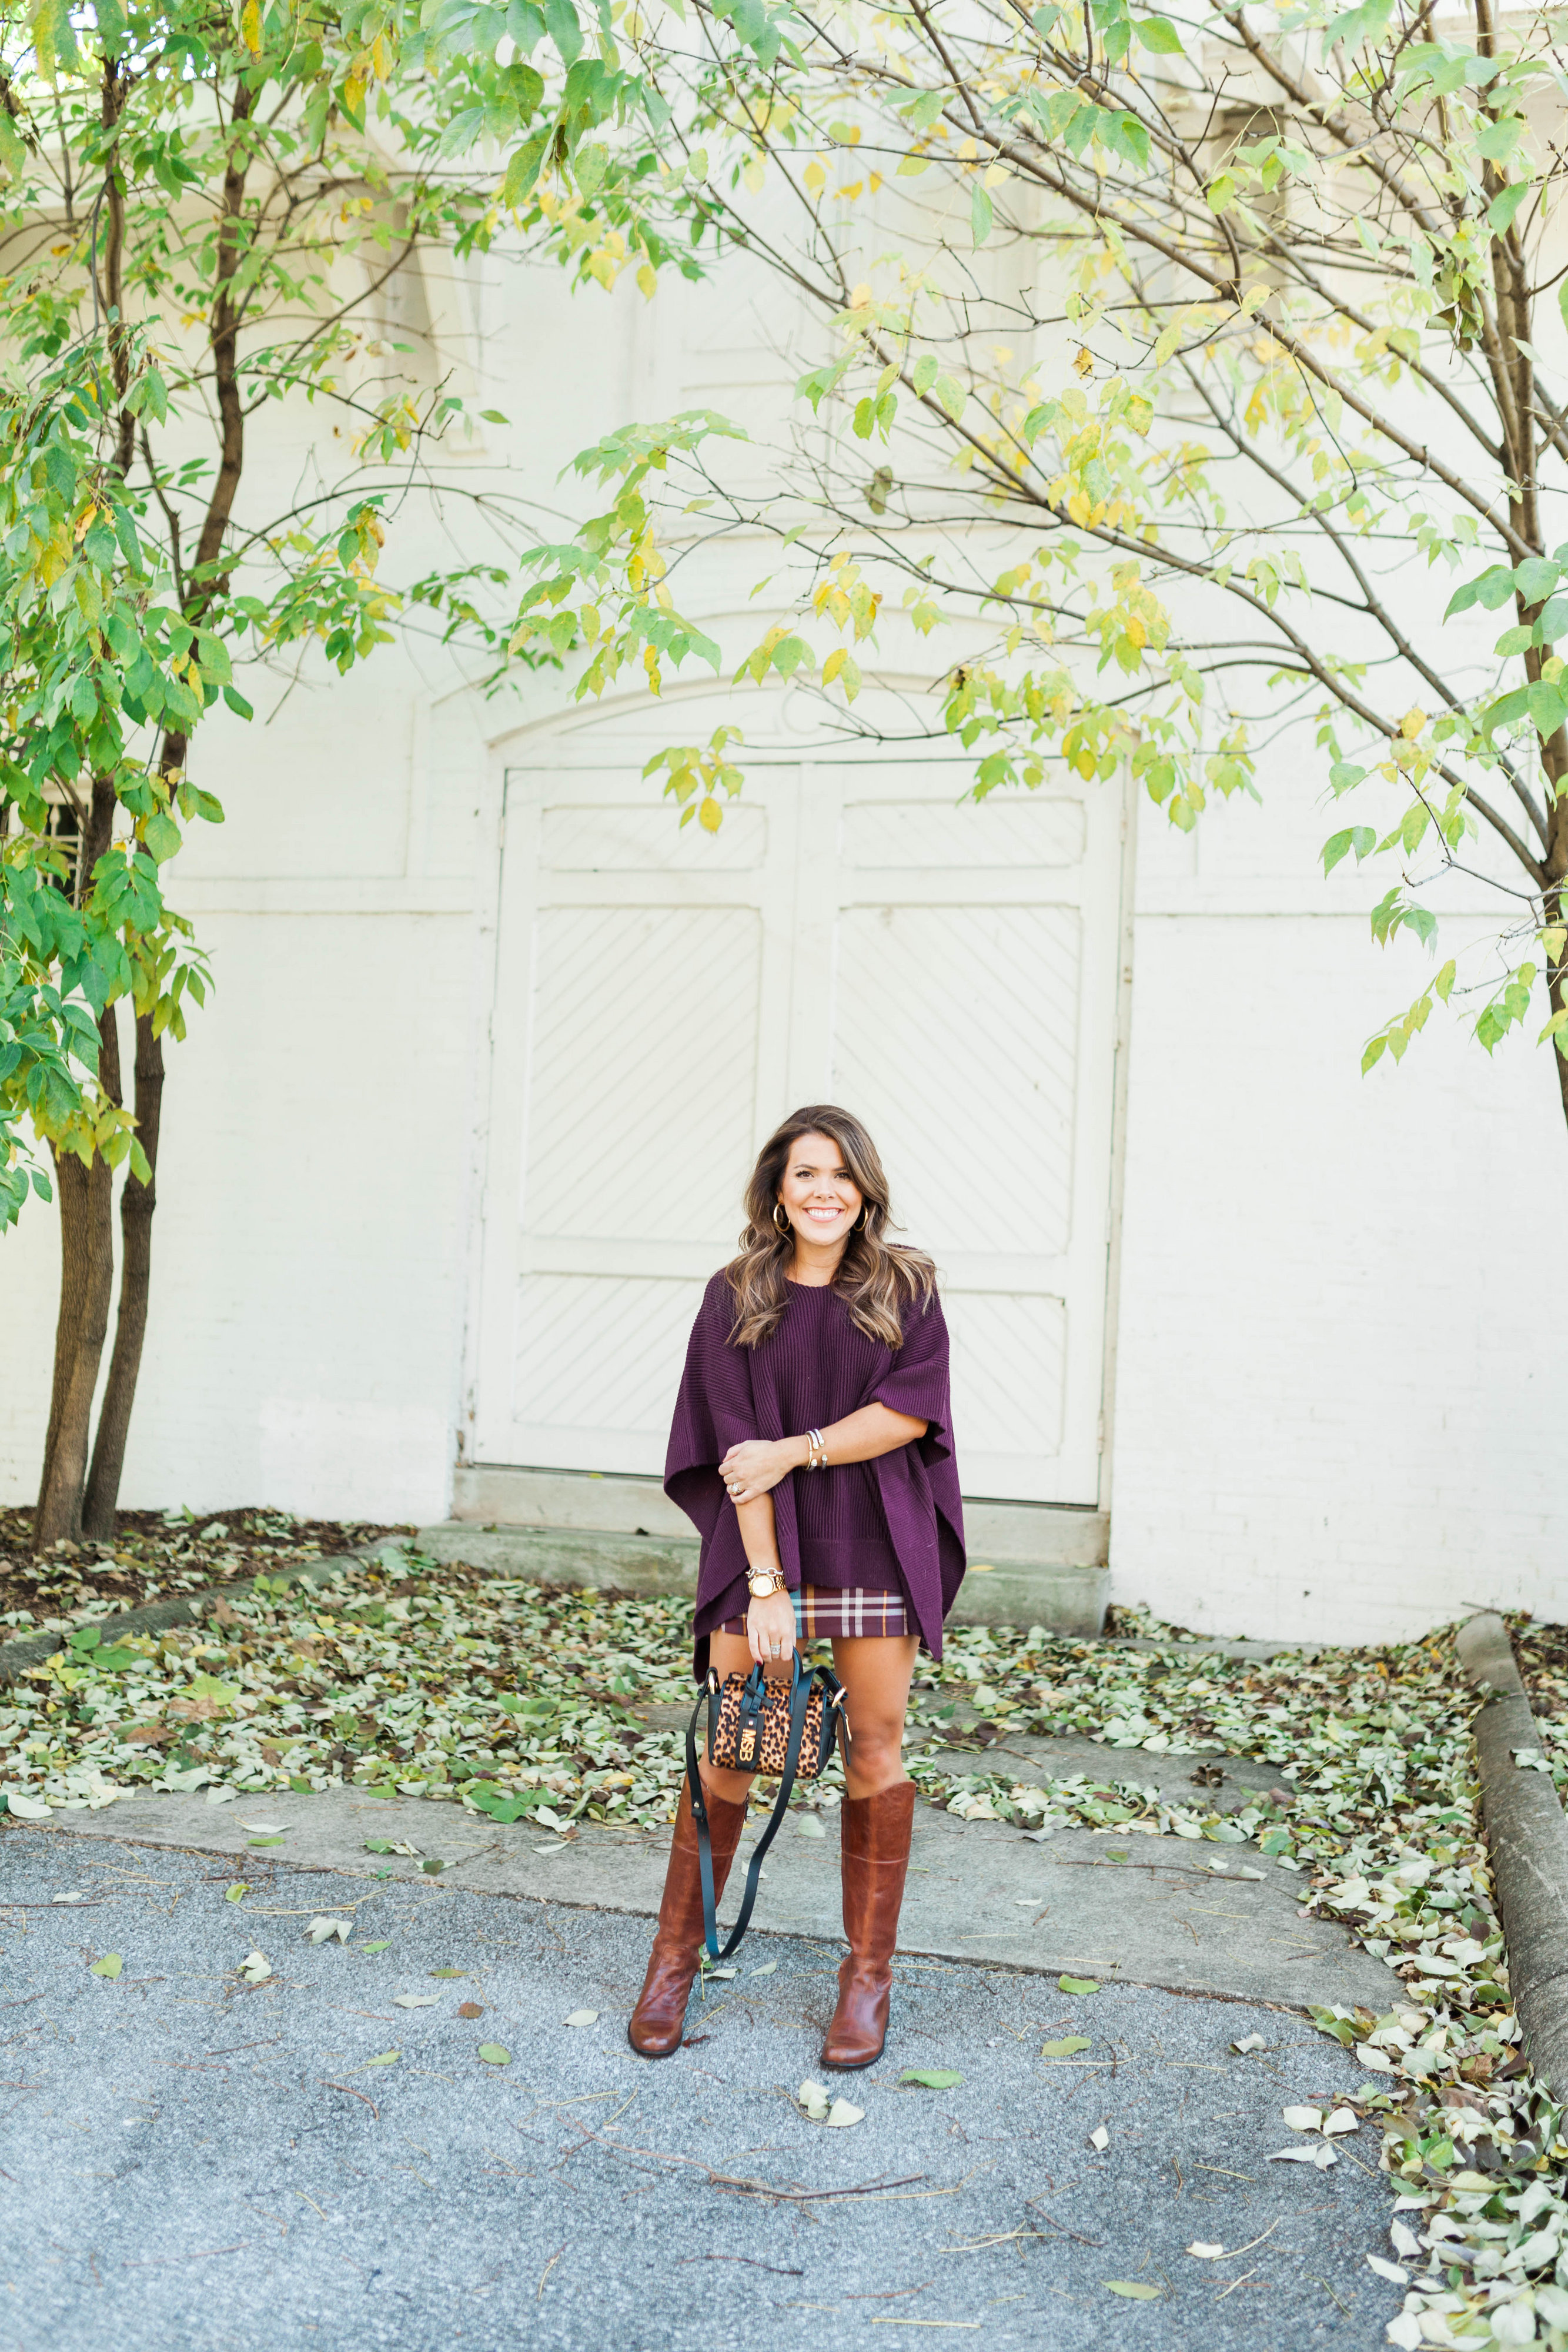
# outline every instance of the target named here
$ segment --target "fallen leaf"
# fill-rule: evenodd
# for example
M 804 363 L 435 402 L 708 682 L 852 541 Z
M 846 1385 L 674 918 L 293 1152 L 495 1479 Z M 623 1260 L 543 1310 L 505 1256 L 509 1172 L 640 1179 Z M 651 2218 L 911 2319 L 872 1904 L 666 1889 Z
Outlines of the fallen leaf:
M 566 2026 L 575 2028 L 590 2026 L 598 2021 L 600 2013 L 596 2009 L 578 2009 L 570 2013 L 562 2021 Z
M 812 2121 L 824 2121 L 831 2103 L 828 2090 L 820 2084 L 809 2079 L 800 2084 L 797 2095 L 799 2102 Z
M 1163 2292 L 1159 2287 L 1140 2283 L 1113 2280 L 1103 2283 L 1110 2292 L 1126 2298 L 1144 2300 L 1157 2299 Z
M 1285 2107 L 1281 2111 L 1282 2119 L 1292 2130 L 1316 2132 L 1322 2129 L 1323 2122 L 1322 2111 L 1314 2105 L 1298 2105 Z
M 1322 2141 L 1311 2147 L 1298 2147 L 1273 2153 L 1265 2160 L 1271 2161 L 1293 2161 L 1310 2164 L 1322 2171 L 1337 2162 L 1336 2153 L 1331 2145 Z
M 1365 2258 L 1368 2265 L 1377 2276 L 1391 2284 L 1402 2286 L 1409 2285 L 1409 2273 L 1403 2267 L 1374 2254 L 1368 2253 Z
M 1357 2044 L 1354 2053 L 1360 2063 L 1370 2070 L 1381 2073 L 1393 2073 L 1395 2069 L 1394 2061 L 1385 2051 L 1365 2044 Z
M 1194 2242 L 1186 2248 L 1186 2252 L 1191 2257 L 1206 2260 L 1218 2259 L 1224 2257 L 1223 2244 L 1200 2242 Z
M 468 2000 L 460 2004 L 455 2013 L 459 2018 L 469 2019 L 476 2018 L 484 2013 L 483 2005 L 474 2000 Z
M 335 1937 L 343 1945 L 347 1944 L 354 1924 L 351 1918 L 328 1916 L 312 1918 L 304 1933 L 312 1945 L 319 1945 Z
M 242 1822 L 238 1826 L 258 1836 L 276 1836 L 287 1833 L 288 1824 L 273 1822 Z
M 1071 1995 L 1085 1996 L 1096 1993 L 1101 1988 L 1097 1980 L 1062 1975 L 1058 1979 L 1059 1990 Z
M 422 1862 L 421 1867 L 423 1874 L 434 1875 L 441 1874 L 447 1865 L 443 1859 L 428 1859 Z
M 825 2117 L 826 2126 L 830 2127 L 849 2127 L 863 2120 L 864 2111 L 841 2097 L 833 2100 Z
M 899 2080 L 935 2090 L 942 2090 L 956 2087 L 962 2084 L 964 2078 L 958 2072 L 941 2070 L 924 2071 L 913 2069 L 905 2069 Z
M 403 1994 L 393 1997 L 393 2005 L 408 2009 L 438 2004 L 441 1997 L 437 1995 Z
M 50 1818 L 50 1808 L 44 1799 L 6 1791 L 7 1810 L 12 1815 L 24 1820 L 42 1820 Z
M 478 2046 L 477 2055 L 490 2064 L 502 2065 L 511 2063 L 511 2053 L 501 2045 L 494 2043 L 486 2043 Z
M 86 1890 L 58 1893 L 50 1899 L 54 1905 L 76 1905 L 87 1899 Z
M 386 1855 L 392 1853 L 395 1850 L 392 1843 L 384 1840 L 371 1838 L 364 1841 L 364 1851 L 374 1854 Z
M 259 1950 L 252 1950 L 246 1959 L 240 1963 L 237 1973 L 247 1982 L 256 1984 L 266 1981 L 273 1973 L 271 1963 Z
M 1255 2032 L 1237 2041 L 1233 2042 L 1231 2045 L 1232 2050 L 1239 2054 L 1246 2054 L 1267 2047 L 1264 2036 Z
M 371 2057 L 365 2062 L 366 2066 L 376 2067 L 385 2067 L 398 2063 L 402 2054 L 401 2050 L 395 2048 Z
M 390 1938 L 363 1943 L 355 1948 L 365 1954 L 375 1954 L 390 1948 Z
M 443 1968 L 431 1970 L 429 1974 L 433 1979 L 460 1979 L 466 1972 L 454 1968 Z
M 1043 2043 L 1040 2055 L 1053 2057 L 1061 2057 L 1071 2055 L 1092 2047 L 1092 2038 L 1083 2036 L 1069 2036 Z
M 250 1890 L 247 1882 L 240 1881 L 233 1884 L 225 1890 L 225 1900 L 231 1903 L 240 1902 Z
M 1359 2119 L 1352 2109 L 1339 2108 L 1330 2115 L 1322 2126 L 1323 2136 L 1327 2137 L 1355 2131 L 1359 2125 Z
M 247 1840 L 247 1844 L 252 1848 L 276 1847 L 285 1843 L 283 1835 L 279 1835 L 252 1837 Z
M 122 1964 L 121 1956 L 117 1953 L 108 1953 L 91 1965 L 90 1972 L 97 1976 L 111 1980 L 118 1979 L 121 1972 Z
M 772 1960 L 751 1970 L 749 1975 L 754 1979 L 769 1975 L 777 1970 L 779 1964 L 777 1960 Z
M 826 1832 L 823 1824 L 814 1813 L 806 1812 L 798 1816 L 796 1823 L 797 1834 L 810 1839 L 825 1839 Z
M 1421 2242 L 1408 2226 L 1396 2218 L 1390 2221 L 1389 2235 L 1397 2255 L 1409 2259 L 1419 2258 Z
M 705 1981 L 728 1980 L 736 1977 L 738 1970 L 732 1967 L 709 1967 L 705 1962 L 702 1971 Z
M 1100 2126 L 1089 2136 L 1089 2145 L 1099 2152 L 1104 2152 L 1108 2147 L 1110 2136 L 1105 2126 Z

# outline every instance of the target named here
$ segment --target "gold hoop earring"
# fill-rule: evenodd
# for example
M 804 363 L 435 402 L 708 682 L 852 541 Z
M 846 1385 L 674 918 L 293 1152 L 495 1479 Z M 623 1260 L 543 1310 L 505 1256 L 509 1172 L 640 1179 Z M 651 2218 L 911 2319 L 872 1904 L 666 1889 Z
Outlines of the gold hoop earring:
M 776 1201 L 772 1214 L 772 1220 L 777 1231 L 783 1234 L 789 1231 L 789 1223 L 787 1212 L 782 1225 L 779 1222 L 779 1213 L 783 1203 Z
M 869 1221 L 869 1204 L 862 1204 L 862 1211 L 850 1230 L 857 1233 L 865 1230 Z

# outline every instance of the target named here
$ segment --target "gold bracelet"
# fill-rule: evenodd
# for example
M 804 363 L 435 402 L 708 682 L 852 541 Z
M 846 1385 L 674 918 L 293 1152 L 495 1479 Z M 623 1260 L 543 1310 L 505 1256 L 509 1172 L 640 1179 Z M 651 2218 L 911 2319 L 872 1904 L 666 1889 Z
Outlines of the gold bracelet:
M 807 1433 L 809 1448 L 807 1467 L 812 1470 L 827 1466 L 826 1445 L 821 1430 L 813 1429 Z

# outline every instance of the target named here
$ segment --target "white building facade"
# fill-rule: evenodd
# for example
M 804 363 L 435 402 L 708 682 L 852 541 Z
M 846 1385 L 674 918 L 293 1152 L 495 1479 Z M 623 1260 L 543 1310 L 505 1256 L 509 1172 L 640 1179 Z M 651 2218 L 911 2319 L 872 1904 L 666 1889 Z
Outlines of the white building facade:
M 879 1139 L 905 1230 L 937 1257 L 954 1334 L 959 1459 L 985 1549 L 1098 1570 L 1108 1537 L 1111 1594 L 1200 1630 L 1334 1640 L 1407 1637 L 1479 1603 L 1563 1614 L 1568 1484 L 1556 1465 L 1568 1348 L 1553 1303 L 1554 1232 L 1568 1147 L 1545 1053 L 1514 1041 L 1491 1060 L 1437 1019 L 1400 1070 L 1358 1075 L 1363 1040 L 1422 984 L 1417 949 L 1369 945 L 1370 881 L 1317 866 L 1327 820 L 1304 762 L 1263 769 L 1264 803 L 1219 808 L 1186 839 L 1118 781 L 962 802 L 969 770 L 955 746 L 848 748 L 828 738 L 809 696 L 700 684 L 580 706 L 554 672 L 487 701 L 414 636 L 345 680 L 312 678 L 204 736 L 200 753 L 229 820 L 183 853 L 170 888 L 212 955 L 218 991 L 168 1062 L 152 1317 L 122 1497 L 129 1506 L 275 1504 L 304 1515 L 391 1521 L 566 1510 L 618 1528 L 647 1518 L 685 1333 L 704 1279 L 733 1249 L 746 1171 L 777 1118 L 804 1100 L 843 1102 Z M 720 287 L 643 312 L 632 292 L 572 300 L 556 274 L 519 270 L 491 286 L 468 358 L 476 383 L 518 422 L 473 462 L 513 467 L 542 510 L 565 511 L 559 467 L 616 422 L 701 404 L 737 411 L 778 391 L 767 339 Z M 57 1269 L 51 1213 L 35 1205 L 0 1249 L 0 1494 L 29 1502 L 42 1454 Z M 716 836 L 685 827 L 641 772 L 651 751 L 740 722 L 747 782 Z M 722 642 L 755 629 L 745 572 L 712 576 L 703 616 Z M 894 642 L 870 693 L 928 687 Z

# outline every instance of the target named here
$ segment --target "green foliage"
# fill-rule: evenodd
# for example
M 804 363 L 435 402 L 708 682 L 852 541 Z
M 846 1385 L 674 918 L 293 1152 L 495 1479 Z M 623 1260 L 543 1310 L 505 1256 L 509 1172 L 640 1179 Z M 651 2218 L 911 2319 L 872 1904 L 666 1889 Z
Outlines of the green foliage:
M 1437 1001 L 1462 1005 L 1489 1051 L 1544 982 L 1551 1035 L 1568 1055 L 1561 959 L 1518 952 L 1556 927 L 1568 866 L 1568 551 L 1549 537 L 1568 461 L 1564 394 L 1531 338 L 1537 289 L 1568 305 L 1540 241 L 1568 163 L 1539 131 L 1568 87 L 1561 23 L 1537 9 L 1481 32 L 1385 0 L 1334 16 L 1322 3 L 1188 17 L 1116 0 L 1020 11 L 982 0 L 959 21 L 919 11 L 879 19 L 874 45 L 780 15 L 771 55 L 716 0 L 691 0 L 675 15 L 618 17 L 617 35 L 671 110 L 655 167 L 667 222 L 685 217 L 696 244 L 738 243 L 816 312 L 819 342 L 795 388 L 810 426 L 769 451 L 766 500 L 732 487 L 716 423 L 637 425 L 622 443 L 665 452 L 622 519 L 597 517 L 570 543 L 537 550 L 523 619 L 598 693 L 635 656 L 659 683 L 648 625 L 691 649 L 702 632 L 671 603 L 675 553 L 722 529 L 773 537 L 768 635 L 733 664 L 737 686 L 789 675 L 832 700 L 857 695 L 865 604 L 920 635 L 962 625 L 938 723 L 972 752 L 975 793 L 1130 772 L 1174 827 L 1190 831 L 1214 801 L 1266 788 L 1258 746 L 1292 720 L 1300 747 L 1278 777 L 1359 800 L 1323 853 L 1324 870 L 1387 858 L 1402 876 L 1373 919 L 1382 944 L 1434 949 L 1430 887 L 1456 862 L 1502 882 L 1500 926 L 1367 1048 L 1398 1058 Z M 1490 665 L 1473 635 L 1479 614 L 1508 607 Z M 860 610 L 823 589 L 844 564 L 864 591 Z M 1458 576 L 1446 612 L 1430 574 Z
M 214 709 L 252 717 L 245 673 L 316 650 L 341 674 L 391 640 L 405 599 L 381 576 L 392 485 L 429 484 L 433 457 L 470 424 L 442 352 L 395 344 L 376 324 L 388 292 L 434 243 L 466 254 L 510 225 L 488 141 L 510 143 L 533 121 L 549 122 L 556 164 L 586 176 L 583 137 L 657 101 L 603 56 L 591 58 L 570 7 L 415 10 L 360 0 L 243 0 L 230 12 L 186 0 L 99 0 L 95 16 L 0 0 L 0 235 L 12 257 L 0 282 L 0 608 L 5 625 L 0 715 L 0 1230 L 49 1181 L 28 1157 L 34 1142 L 147 1171 L 130 1112 L 99 1076 L 99 1020 L 120 998 L 177 1037 L 211 983 L 188 923 L 168 904 L 168 877 L 191 825 L 222 822 L 220 799 L 199 781 L 201 729 Z M 249 420 L 282 404 L 315 434 L 319 460 L 281 513 L 262 503 L 246 460 Z M 505 648 L 483 600 L 497 568 L 470 563 L 419 583 L 407 601 L 440 613 L 447 634 Z

